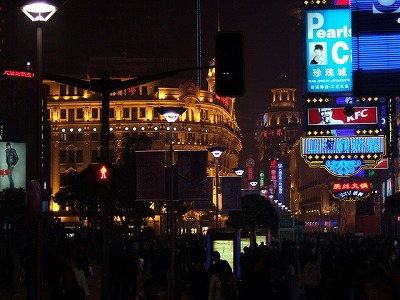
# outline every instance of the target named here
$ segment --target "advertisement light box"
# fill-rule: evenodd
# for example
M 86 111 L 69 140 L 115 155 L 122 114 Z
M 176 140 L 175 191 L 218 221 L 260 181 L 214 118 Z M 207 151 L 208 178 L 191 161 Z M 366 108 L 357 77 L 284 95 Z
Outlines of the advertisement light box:
M 0 190 L 7 188 L 22 188 L 26 189 L 26 143 L 8 142 L 0 142 L 0 151 L 3 150 L 0 154 L 3 156 L 0 159 Z
M 311 167 L 323 168 L 333 175 L 340 177 L 350 177 L 366 167 L 373 167 L 382 159 L 386 152 L 385 136 L 327 136 L 325 137 L 311 137 L 301 138 L 301 154 L 306 163 Z
M 310 137 L 301 139 L 302 143 L 302 154 L 306 155 L 311 154 L 339 154 L 337 155 L 346 154 L 381 154 L 385 153 L 385 136 L 356 136 L 346 137 L 330 136 L 328 137 Z
M 378 124 L 378 111 L 376 107 L 354 107 L 354 114 L 350 116 L 347 116 L 343 113 L 344 107 L 323 107 L 319 108 L 312 108 L 308 109 L 308 125 L 344 125 L 367 124 Z
M 400 85 L 400 34 L 399 30 L 400 4 L 400 0 L 353 0 L 350 5 L 352 17 L 353 40 L 352 44 L 353 56 L 354 95 L 361 96 L 365 95 L 392 96 L 397 96 Z
M 337 8 L 339 9 L 317 10 L 305 10 L 306 34 L 306 49 L 307 93 L 335 92 L 351 92 L 353 87 L 352 78 L 352 59 L 351 55 L 352 49 L 351 14 L 349 8 Z

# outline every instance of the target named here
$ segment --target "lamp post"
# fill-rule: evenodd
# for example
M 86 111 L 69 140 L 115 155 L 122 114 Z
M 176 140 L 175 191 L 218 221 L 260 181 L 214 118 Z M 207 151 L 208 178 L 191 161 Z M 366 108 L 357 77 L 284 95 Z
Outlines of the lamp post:
M 47 21 L 57 10 L 56 6 L 45 2 L 36 0 L 37 1 L 30 1 L 21 7 L 22 12 L 32 21 L 37 23 L 37 59 L 36 64 L 37 74 L 35 107 L 34 107 L 36 114 L 36 126 L 35 139 L 36 143 L 35 162 L 35 176 L 40 185 L 40 193 L 43 188 L 43 173 L 42 150 L 43 118 L 45 114 L 44 111 L 46 108 L 42 93 L 43 70 L 42 49 L 42 23 Z M 42 299 L 42 222 L 40 216 L 36 223 L 35 267 L 35 299 Z
M 244 174 L 245 170 L 241 168 L 233 168 L 232 171 L 238 176 L 242 176 Z
M 219 209 L 219 158 L 222 154 L 227 148 L 225 147 L 220 147 L 216 146 L 218 147 L 212 147 L 207 150 L 213 155 L 215 159 L 216 177 L 216 228 L 220 228 Z
M 249 179 L 251 180 L 248 180 L 248 182 L 251 187 L 251 189 L 252 189 L 254 190 L 258 183 L 257 180 L 253 179 Z
M 42 136 L 43 126 L 42 122 L 44 114 L 43 110 L 46 109 L 42 93 L 43 72 L 42 45 L 42 23 L 47 21 L 57 10 L 56 6 L 45 2 L 35 0 L 37 1 L 31 1 L 21 7 L 22 12 L 32 21 L 36 22 L 37 28 L 37 59 L 36 63 L 37 77 L 36 88 L 37 98 L 35 103 L 36 121 L 36 170 L 36 178 L 41 184 L 43 174 L 42 165 Z
M 174 263 L 175 241 L 174 202 L 173 204 L 173 138 L 173 132 L 172 125 L 178 118 L 181 115 L 186 111 L 186 108 L 180 107 L 159 107 L 155 110 L 164 117 L 170 125 L 169 157 L 169 221 L 169 226 L 170 250 L 169 273 L 168 299 L 174 300 Z

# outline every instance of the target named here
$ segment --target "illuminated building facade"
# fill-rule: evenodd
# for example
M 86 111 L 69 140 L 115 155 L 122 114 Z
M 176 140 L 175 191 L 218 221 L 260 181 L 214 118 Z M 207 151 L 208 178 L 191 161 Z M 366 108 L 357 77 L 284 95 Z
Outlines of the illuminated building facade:
M 293 192 L 291 188 L 291 175 L 292 161 L 288 154 L 299 139 L 302 133 L 302 116 L 301 109 L 297 106 L 295 94 L 296 88 L 275 88 L 270 91 L 272 91 L 272 98 L 271 105 L 265 111 L 262 118 L 259 122 L 256 134 L 258 153 L 258 158 L 260 162 L 260 170 L 266 174 L 265 186 L 260 186 L 260 189 L 264 189 L 268 195 L 283 204 L 289 207 L 290 199 L 295 197 L 291 195 Z
M 228 175 L 233 167 L 237 167 L 240 153 L 242 147 L 241 132 L 236 120 L 235 103 L 235 98 L 220 97 L 214 93 L 215 80 L 214 75 L 214 69 L 210 69 L 207 78 L 208 90 L 202 90 L 191 82 L 181 82 L 174 87 L 162 86 L 163 82 L 159 81 L 126 89 L 110 95 L 110 162 L 115 163 L 118 159 L 118 154 L 121 149 L 124 139 L 135 136 L 147 136 L 153 139 L 152 150 L 169 149 L 169 130 L 173 130 L 173 144 L 174 150 L 181 150 L 206 149 L 212 146 L 222 146 L 227 148 L 219 160 L 220 175 Z M 101 94 L 96 93 L 54 82 L 47 81 L 47 115 L 50 122 L 51 140 L 51 157 L 50 176 L 49 180 L 53 195 L 61 189 L 61 178 L 71 171 L 82 171 L 100 155 L 101 145 Z M 170 128 L 162 116 L 157 113 L 156 107 L 180 106 L 187 109 Z M 215 175 L 214 158 L 210 152 L 208 156 L 207 172 L 210 177 Z M 57 211 L 58 207 L 55 203 L 51 203 L 50 210 Z
M 260 162 L 260 168 L 266 170 L 270 167 L 270 162 L 274 159 L 283 160 L 287 149 L 298 140 L 302 132 L 302 117 L 301 110 L 296 105 L 295 93 L 297 89 L 293 88 L 276 88 L 271 90 L 272 92 L 272 99 L 270 107 L 266 109 L 258 125 L 256 136 L 258 152 L 258 158 Z
M 329 187 L 331 181 L 334 177 L 323 169 L 310 167 L 301 156 L 300 141 L 304 128 L 302 109 L 297 106 L 294 88 L 277 88 L 272 90 L 272 99 L 270 107 L 265 110 L 262 120 L 259 122 L 256 134 L 261 169 L 265 171 L 267 186 L 263 186 L 272 198 L 290 209 L 291 216 L 305 223 L 304 231 L 319 231 L 325 228 L 330 230 L 337 225 L 339 216 L 339 206 L 337 201 L 330 197 Z M 275 175 L 278 165 L 282 165 L 282 182 L 280 185 L 279 176 Z M 276 206 L 279 213 L 280 208 Z

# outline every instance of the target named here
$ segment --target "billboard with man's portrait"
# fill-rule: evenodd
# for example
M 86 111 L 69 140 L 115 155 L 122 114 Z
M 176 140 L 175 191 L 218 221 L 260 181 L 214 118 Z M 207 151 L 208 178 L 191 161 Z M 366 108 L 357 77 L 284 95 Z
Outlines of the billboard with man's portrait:
M 7 188 L 22 188 L 26 189 L 26 144 L 14 142 L 2 141 L 0 144 L 0 191 Z
M 336 9 L 316 10 L 305 10 L 306 34 L 306 51 L 307 91 L 309 93 L 351 92 L 353 87 L 352 74 L 352 60 L 351 53 L 352 49 L 351 14 L 349 8 L 340 8 Z

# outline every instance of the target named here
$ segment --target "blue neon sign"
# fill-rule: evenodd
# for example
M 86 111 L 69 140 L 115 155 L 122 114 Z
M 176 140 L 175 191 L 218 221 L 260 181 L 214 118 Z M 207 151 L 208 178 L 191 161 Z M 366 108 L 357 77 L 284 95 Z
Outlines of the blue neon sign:
M 354 84 L 353 93 L 358 96 L 364 95 L 391 96 L 397 96 L 400 86 L 400 35 L 399 31 L 400 13 L 400 0 L 352 0 L 350 6 L 352 17 L 352 24 L 353 40 L 352 44 L 353 56 L 353 75 L 357 84 Z
M 308 137 L 302 139 L 302 154 L 306 155 L 311 154 L 383 154 L 385 151 L 385 141 L 384 136 L 357 136 L 343 137 L 332 136 L 328 137 Z
M 306 48 L 307 82 L 307 91 L 310 93 L 339 92 L 351 92 L 353 87 L 352 76 L 352 53 L 351 12 L 348 8 L 341 9 L 319 10 L 305 10 L 306 28 Z

